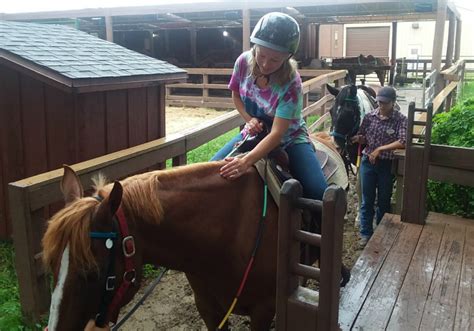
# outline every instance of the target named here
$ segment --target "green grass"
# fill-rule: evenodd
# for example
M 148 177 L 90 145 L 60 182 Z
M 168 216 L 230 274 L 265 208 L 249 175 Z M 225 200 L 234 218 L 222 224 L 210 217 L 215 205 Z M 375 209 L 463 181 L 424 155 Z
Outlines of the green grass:
M 467 99 L 471 97 L 474 97 L 474 82 L 470 82 L 470 83 L 465 84 L 462 91 L 462 95 L 461 100 L 463 100 Z
M 14 266 L 14 252 L 12 243 L 8 242 L 0 241 L 0 330 L 11 331 L 19 330 L 23 331 L 32 330 L 41 330 L 42 328 L 40 324 L 30 324 L 25 322 L 22 317 L 19 299 L 19 292 L 16 274 Z

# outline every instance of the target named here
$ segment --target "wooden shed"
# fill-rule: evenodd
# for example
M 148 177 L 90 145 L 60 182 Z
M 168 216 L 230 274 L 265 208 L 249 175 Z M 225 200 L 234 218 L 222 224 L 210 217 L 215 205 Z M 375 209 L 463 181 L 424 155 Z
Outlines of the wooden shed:
M 185 81 L 187 76 L 185 71 L 166 62 L 146 56 L 72 28 L 62 26 L 0 21 L 0 239 L 8 238 L 11 233 L 8 208 L 7 183 L 57 168 L 64 164 L 72 164 L 136 145 L 165 136 L 165 84 Z

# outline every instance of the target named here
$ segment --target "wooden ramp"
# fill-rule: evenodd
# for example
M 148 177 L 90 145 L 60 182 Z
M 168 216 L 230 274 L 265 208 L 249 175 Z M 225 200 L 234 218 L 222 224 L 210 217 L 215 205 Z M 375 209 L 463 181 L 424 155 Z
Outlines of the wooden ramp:
M 342 330 L 474 330 L 474 220 L 435 213 L 429 213 L 425 225 L 402 223 L 399 215 L 386 214 L 352 270 L 352 277 L 349 283 L 341 292 L 339 323 Z

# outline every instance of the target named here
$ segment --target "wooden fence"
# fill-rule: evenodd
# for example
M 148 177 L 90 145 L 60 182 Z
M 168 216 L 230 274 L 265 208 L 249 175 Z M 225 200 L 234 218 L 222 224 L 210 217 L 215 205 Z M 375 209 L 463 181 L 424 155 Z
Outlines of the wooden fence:
M 341 269 L 344 218 L 346 210 L 346 193 L 342 188 L 332 185 L 326 191 L 322 201 L 318 201 L 302 198 L 302 186 L 295 180 L 287 180 L 281 189 L 280 198 L 278 245 L 276 321 L 276 329 L 280 331 L 293 330 L 306 331 L 321 330 L 338 330 L 339 297 Z M 321 235 L 301 230 L 302 220 L 301 209 L 306 209 L 313 213 L 322 212 L 322 231 Z M 320 247 L 321 256 L 319 269 L 300 263 L 301 252 L 300 248 L 302 243 L 309 245 Z M 300 277 L 319 280 L 319 292 L 300 286 Z
M 432 104 L 426 109 L 417 109 L 412 102 L 409 107 L 407 137 L 407 146 L 405 151 L 399 153 L 395 168 L 397 176 L 397 208 L 401 213 L 402 221 L 413 223 L 424 224 L 426 213 L 427 179 L 464 185 L 474 186 L 474 148 L 464 148 L 431 144 L 431 134 L 432 116 L 442 111 L 449 111 L 456 94 L 458 85 L 464 83 L 458 74 L 464 65 L 463 61 L 459 61 L 455 65 L 441 73 L 446 79 L 446 86 L 434 99 Z M 403 196 L 401 192 L 401 183 L 403 183 Z M 421 112 L 416 119 L 414 115 Z
M 63 199 L 59 186 L 63 171 L 59 169 L 10 183 L 8 189 L 10 206 L 12 217 L 16 269 L 19 283 L 21 307 L 26 317 L 36 320 L 49 309 L 50 295 L 49 278 L 41 263 L 41 241 L 45 228 L 45 222 L 48 217 L 48 206 Z M 90 178 L 100 172 L 106 175 L 109 180 L 117 180 L 161 164 L 171 158 L 174 166 L 186 164 L 186 153 L 204 144 L 230 130 L 242 125 L 243 121 L 238 112 L 234 110 L 202 125 L 182 133 L 172 135 L 140 145 L 76 164 L 72 166 L 78 175 L 84 187 L 91 187 L 92 183 Z M 347 72 L 344 70 L 328 73 L 305 82 L 304 88 L 306 94 L 316 88 L 321 88 L 324 83 L 336 81 L 341 82 Z M 305 115 L 323 112 L 327 110 L 327 103 L 331 101 L 333 97 L 323 95 L 324 102 L 319 100 L 314 103 L 310 102 L 309 98 L 305 97 L 307 106 L 304 110 Z
M 171 106 L 203 107 L 216 108 L 234 108 L 228 87 L 228 82 L 232 73 L 233 69 L 192 68 L 186 68 L 189 77 L 188 80 L 198 81 L 199 83 L 193 82 L 170 84 L 166 86 L 166 105 Z M 321 104 L 330 101 L 324 88 L 322 88 L 326 83 L 335 82 L 338 86 L 343 85 L 343 81 L 346 75 L 346 70 L 339 70 L 335 71 L 329 70 L 321 70 L 303 69 L 298 71 L 304 80 L 303 85 L 303 89 L 305 97 L 305 107 L 309 105 L 310 93 L 315 92 L 321 93 L 325 98 L 317 105 L 313 105 L 314 108 L 320 107 Z M 190 95 L 191 91 L 196 91 L 195 95 Z

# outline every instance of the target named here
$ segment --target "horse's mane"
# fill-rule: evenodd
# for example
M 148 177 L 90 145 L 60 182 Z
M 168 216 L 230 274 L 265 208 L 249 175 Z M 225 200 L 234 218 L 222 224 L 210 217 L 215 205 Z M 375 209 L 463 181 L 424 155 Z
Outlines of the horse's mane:
M 74 201 L 55 214 L 48 223 L 48 227 L 42 241 L 43 249 L 43 263 L 52 270 L 59 265 L 64 250 L 69 244 L 70 254 L 70 264 L 74 266 L 79 270 L 89 270 L 97 268 L 96 261 L 91 250 L 91 241 L 89 235 L 92 216 L 100 203 L 98 199 L 91 197 L 84 197 Z M 216 162 L 198 164 L 179 167 L 167 170 L 149 172 L 129 177 L 121 181 L 123 188 L 122 204 L 125 211 L 133 219 L 137 216 L 145 221 L 159 223 L 163 215 L 163 208 L 158 195 L 158 187 L 160 183 L 160 178 L 165 179 L 187 178 L 189 174 L 195 173 L 200 169 L 209 173 L 216 171 Z M 92 195 L 107 200 L 113 184 L 107 184 L 105 177 L 100 175 L 93 179 L 95 191 Z

